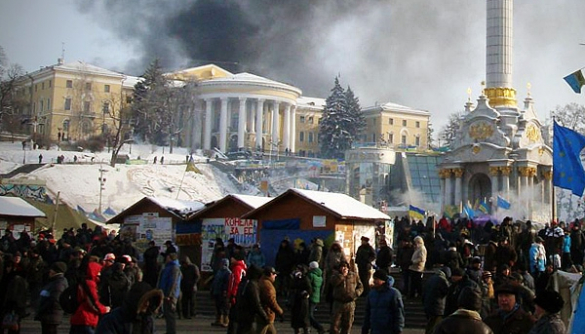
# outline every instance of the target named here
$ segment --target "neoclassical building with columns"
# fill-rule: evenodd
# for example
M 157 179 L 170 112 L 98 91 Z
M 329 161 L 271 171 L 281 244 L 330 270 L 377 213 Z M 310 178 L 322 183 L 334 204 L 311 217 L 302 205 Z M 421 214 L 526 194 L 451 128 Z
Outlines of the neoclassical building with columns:
M 181 79 L 191 77 L 198 81 L 198 112 L 194 113 L 188 132 L 187 145 L 193 148 L 201 148 L 207 150 L 216 148 L 223 152 L 228 152 L 242 150 L 257 150 L 287 152 L 296 152 L 297 141 L 296 134 L 296 126 L 298 102 L 302 93 L 299 88 L 248 73 L 233 74 L 215 65 L 207 65 L 167 74 L 170 78 Z
M 486 83 L 474 107 L 470 99 L 465 106 L 466 113 L 461 121 L 459 130 L 450 152 L 446 153 L 439 167 L 439 175 L 441 179 L 443 208 L 486 200 L 491 200 L 493 209 L 497 206 L 497 196 L 501 196 L 513 204 L 511 208 L 503 213 L 518 219 L 535 219 L 543 222 L 551 217 L 552 191 L 552 150 L 542 137 L 542 125 L 536 114 L 528 83 L 528 93 L 522 106 L 518 106 L 515 89 L 512 84 L 513 0 L 487 0 L 487 16 Z

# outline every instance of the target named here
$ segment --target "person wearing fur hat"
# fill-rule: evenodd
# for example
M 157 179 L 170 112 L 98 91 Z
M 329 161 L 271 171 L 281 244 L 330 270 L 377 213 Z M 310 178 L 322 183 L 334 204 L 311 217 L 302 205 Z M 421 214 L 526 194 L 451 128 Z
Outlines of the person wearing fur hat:
M 564 305 L 564 301 L 560 294 L 553 290 L 545 290 L 544 292 L 537 296 L 535 300 L 536 310 L 534 314 L 537 319 L 538 319 L 528 334 L 564 334 L 566 330 L 565 325 L 562 320 L 559 313 Z
M 63 316 L 63 310 L 60 305 L 59 300 L 60 296 L 64 290 L 69 286 L 64 274 L 67 270 L 67 265 L 63 262 L 54 262 L 49 269 L 49 277 L 47 282 L 43 288 L 41 289 L 39 303 L 38 307 L 36 311 L 35 320 L 41 321 L 42 333 L 45 334 L 57 333 L 57 327 L 61 324 Z
M 464 334 L 468 333 L 481 334 L 492 334 L 494 333 L 490 327 L 483 322 L 478 312 L 482 309 L 482 303 L 481 292 L 478 288 L 466 287 L 461 292 L 458 301 L 459 306 L 457 310 L 438 324 L 434 332 L 436 334 Z
M 527 334 L 534 324 L 534 320 L 531 315 L 524 311 L 521 306 L 517 301 L 517 289 L 514 285 L 506 284 L 496 288 L 495 292 L 498 305 L 498 309 L 491 315 L 485 319 L 485 323 L 492 329 L 495 334 L 514 333 Z
M 366 309 L 361 334 L 401 334 L 404 328 L 405 319 L 404 318 L 404 306 L 401 293 L 397 289 L 393 287 L 394 280 L 384 269 L 378 269 L 373 275 L 374 284 L 370 292 L 367 296 L 366 303 Z

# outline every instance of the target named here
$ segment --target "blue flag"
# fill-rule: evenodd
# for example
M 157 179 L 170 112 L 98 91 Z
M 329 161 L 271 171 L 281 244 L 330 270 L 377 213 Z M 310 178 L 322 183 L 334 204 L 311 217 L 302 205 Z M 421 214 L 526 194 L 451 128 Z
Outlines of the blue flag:
M 410 205 L 409 208 L 409 216 L 410 216 L 416 219 L 420 220 L 424 219 L 425 213 L 425 211 L 424 210 L 419 208 L 412 205 Z
M 490 209 L 489 205 L 486 201 L 482 201 L 479 206 L 479 210 L 483 213 L 485 214 L 489 214 L 490 213 Z
M 467 204 L 466 203 L 463 207 L 463 210 L 467 217 L 470 219 L 474 218 L 476 215 L 475 211 Z
M 565 189 L 571 190 L 573 194 L 581 197 L 585 188 L 585 171 L 580 156 L 581 151 L 585 148 L 585 136 L 582 135 L 570 129 L 560 126 L 555 121 L 554 125 L 553 148 L 553 185 Z
M 575 93 L 576 93 L 580 94 L 582 86 L 585 85 L 585 78 L 581 70 L 582 69 L 580 69 L 563 78 L 569 85 Z
M 498 196 L 497 199 L 497 206 L 500 208 L 507 209 L 505 210 L 510 209 L 511 205 L 510 202 L 509 202 L 500 196 Z

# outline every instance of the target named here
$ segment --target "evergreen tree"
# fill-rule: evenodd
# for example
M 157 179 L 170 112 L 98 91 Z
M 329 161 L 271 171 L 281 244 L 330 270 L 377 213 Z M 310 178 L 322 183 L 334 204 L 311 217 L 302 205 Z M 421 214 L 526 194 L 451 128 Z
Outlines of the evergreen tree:
M 330 96 L 326 100 L 326 105 L 323 112 L 323 116 L 320 122 L 319 129 L 319 140 L 320 150 L 322 157 L 327 158 L 343 159 L 346 150 L 350 149 L 354 140 L 356 140 L 365 123 L 358 100 L 354 95 L 352 91 L 348 88 L 348 93 L 346 93 L 339 83 L 339 78 L 336 76 Z

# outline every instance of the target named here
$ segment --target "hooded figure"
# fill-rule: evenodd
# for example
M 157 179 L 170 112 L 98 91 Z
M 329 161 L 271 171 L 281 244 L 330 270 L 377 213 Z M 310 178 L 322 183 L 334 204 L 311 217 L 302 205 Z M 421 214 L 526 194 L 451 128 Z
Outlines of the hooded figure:
M 410 281 L 409 292 L 410 297 L 414 298 L 417 294 L 420 295 L 422 294 L 422 277 L 425 266 L 427 255 L 427 251 L 424 244 L 422 237 L 418 236 L 414 238 L 414 242 L 415 248 L 411 258 L 411 263 L 408 269 L 411 282 Z
M 111 309 L 99 302 L 98 292 L 97 290 L 98 276 L 101 270 L 102 266 L 96 262 L 88 262 L 85 278 L 78 286 L 77 299 L 80 305 L 70 319 L 71 328 L 77 328 L 78 332 L 82 332 L 86 333 L 89 331 L 82 331 L 86 328 L 92 329 L 96 327 L 100 316 L 105 314 Z
M 102 334 L 150 334 L 154 333 L 154 315 L 158 310 L 162 304 L 164 296 L 162 291 L 158 289 L 153 289 L 148 283 L 142 282 L 138 282 L 132 287 L 124 301 L 122 306 L 105 315 L 99 322 L 95 332 Z
M 394 280 L 384 269 L 379 269 L 373 274 L 374 282 L 374 286 L 367 296 L 366 305 L 366 311 L 362 331 L 363 334 L 371 333 L 372 334 L 401 334 L 404 328 L 404 306 L 400 292 L 393 287 Z

